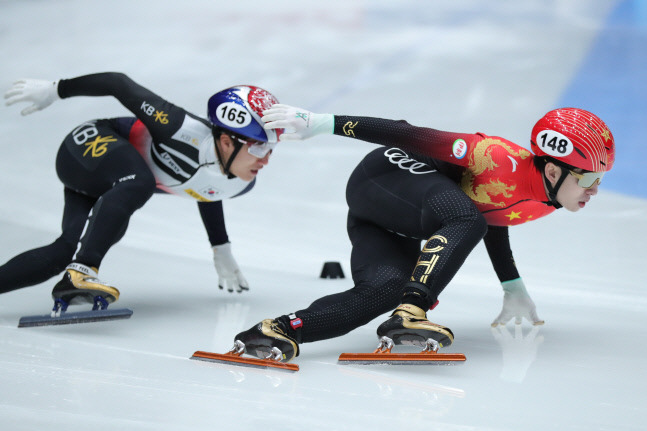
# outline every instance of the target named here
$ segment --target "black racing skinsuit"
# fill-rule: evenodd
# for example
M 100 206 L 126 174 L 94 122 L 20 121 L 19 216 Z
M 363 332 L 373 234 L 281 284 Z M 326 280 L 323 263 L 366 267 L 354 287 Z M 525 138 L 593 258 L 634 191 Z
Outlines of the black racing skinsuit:
M 155 141 L 174 147 L 175 153 L 182 152 L 185 159 L 197 159 L 197 151 L 172 139 L 187 115 L 210 126 L 208 122 L 172 104 L 120 73 L 100 73 L 59 81 L 58 91 L 61 98 L 76 96 L 114 96 L 136 116 L 130 117 L 87 121 L 77 127 L 64 138 L 56 158 L 56 171 L 64 187 L 64 211 L 62 219 L 62 234 L 51 244 L 21 253 L 0 267 L 0 294 L 43 282 L 63 271 L 72 260 L 97 269 L 109 248 L 123 237 L 132 214 L 144 205 L 157 189 L 154 176 L 142 157 L 129 141 L 130 130 L 137 119 L 143 122 Z M 221 201 L 197 202 L 211 245 L 228 243 Z M 144 103 L 157 106 L 167 115 L 160 121 L 142 109 Z M 190 172 L 193 168 L 179 157 L 175 162 L 184 170 Z

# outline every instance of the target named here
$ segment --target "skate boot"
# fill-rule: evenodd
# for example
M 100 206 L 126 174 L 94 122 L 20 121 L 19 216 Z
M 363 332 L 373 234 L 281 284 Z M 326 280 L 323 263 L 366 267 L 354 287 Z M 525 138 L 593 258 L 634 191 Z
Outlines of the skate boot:
M 68 305 L 89 303 L 93 305 L 93 310 L 102 309 L 106 309 L 109 303 L 115 302 L 119 297 L 119 292 L 116 288 L 105 283 L 98 279 L 98 275 L 96 269 L 77 263 L 71 263 L 66 269 L 63 279 L 56 284 L 52 292 L 52 297 L 55 301 L 53 313 L 59 313 L 66 310 Z
M 433 323 L 427 320 L 425 311 L 418 307 L 408 304 L 402 304 L 393 312 L 390 318 L 378 327 L 377 332 L 379 338 L 388 337 L 396 345 L 412 345 L 424 347 L 428 345 L 427 340 L 430 338 L 439 344 L 439 347 L 446 347 L 452 344 L 454 338 L 452 331 L 448 328 Z
M 238 334 L 235 338 L 237 346 L 241 342 L 244 346 L 244 352 L 260 359 L 266 359 L 268 358 L 283 362 L 288 362 L 300 353 L 296 340 L 289 336 L 286 329 L 283 324 L 276 319 L 265 319 L 248 330 Z

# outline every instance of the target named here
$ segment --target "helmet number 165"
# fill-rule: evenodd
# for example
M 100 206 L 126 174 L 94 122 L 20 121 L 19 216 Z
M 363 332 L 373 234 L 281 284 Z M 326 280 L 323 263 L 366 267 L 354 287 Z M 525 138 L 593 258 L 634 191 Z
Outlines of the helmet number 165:
M 236 103 L 232 102 L 226 102 L 219 106 L 216 114 L 218 119 L 227 126 L 235 128 L 243 128 L 251 123 L 251 115 L 242 107 Z

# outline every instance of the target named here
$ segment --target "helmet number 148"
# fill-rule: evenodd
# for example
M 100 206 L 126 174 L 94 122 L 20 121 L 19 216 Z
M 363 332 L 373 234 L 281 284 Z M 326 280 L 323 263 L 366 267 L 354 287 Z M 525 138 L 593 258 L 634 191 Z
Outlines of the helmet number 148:
M 558 157 L 563 157 L 569 155 L 573 150 L 573 145 L 569 139 L 561 133 L 551 130 L 543 130 L 538 136 L 538 143 L 546 154 Z

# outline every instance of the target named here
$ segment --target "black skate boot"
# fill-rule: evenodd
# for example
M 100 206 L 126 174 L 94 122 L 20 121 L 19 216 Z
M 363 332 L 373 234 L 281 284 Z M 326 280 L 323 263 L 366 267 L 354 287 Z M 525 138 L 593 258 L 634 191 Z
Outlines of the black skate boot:
M 448 328 L 433 323 L 427 320 L 425 311 L 418 307 L 408 304 L 402 304 L 393 312 L 390 318 L 378 327 L 377 332 L 379 338 L 388 337 L 396 345 L 412 345 L 424 347 L 428 345 L 427 340 L 431 338 L 439 344 L 439 347 L 446 347 L 452 344 L 454 338 L 452 331 Z
M 244 352 L 260 359 L 270 358 L 282 362 L 288 362 L 299 355 L 299 349 L 296 340 L 289 336 L 286 329 L 283 324 L 276 319 L 265 319 L 248 330 L 238 334 L 235 338 L 237 346 L 239 341 L 244 344 Z
M 68 305 L 89 303 L 93 305 L 93 309 L 106 309 L 109 303 L 115 302 L 119 297 L 119 292 L 116 288 L 105 283 L 98 279 L 98 275 L 95 269 L 78 263 L 71 263 L 66 269 L 63 279 L 56 284 L 52 292 L 52 297 L 55 301 L 55 305 L 54 312 L 66 311 Z

